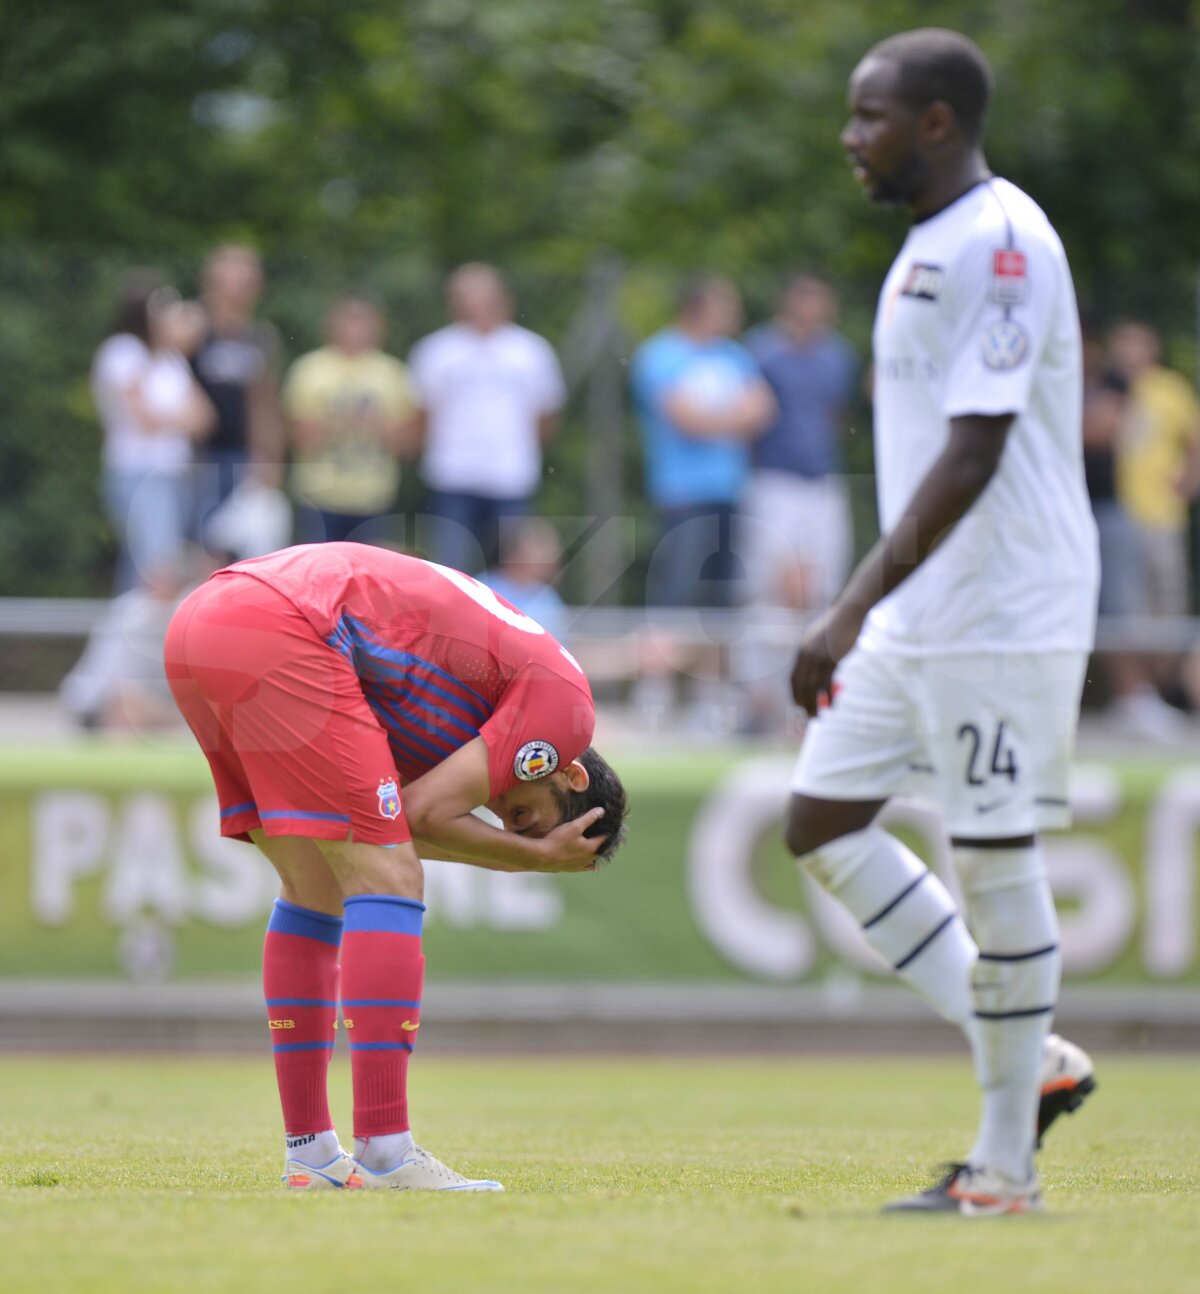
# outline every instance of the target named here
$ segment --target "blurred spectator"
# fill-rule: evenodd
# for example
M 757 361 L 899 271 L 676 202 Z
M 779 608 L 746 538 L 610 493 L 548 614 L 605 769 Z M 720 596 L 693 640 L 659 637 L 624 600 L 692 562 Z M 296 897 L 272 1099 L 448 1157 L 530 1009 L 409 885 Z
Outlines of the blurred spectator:
M 1144 610 L 1142 573 L 1138 535 L 1117 492 L 1116 475 L 1117 445 L 1129 414 L 1129 382 L 1107 362 L 1102 343 L 1085 321 L 1083 333 L 1083 435 L 1085 480 L 1099 535 L 1101 561 L 1100 614 L 1119 616 L 1137 615 Z
M 1117 617 L 1142 615 L 1146 610 L 1144 566 L 1138 532 L 1117 493 L 1116 470 L 1118 443 L 1129 416 L 1129 382 L 1107 362 L 1102 343 L 1085 319 L 1083 331 L 1083 433 L 1085 478 L 1099 537 L 1101 565 L 1099 614 Z M 1106 653 L 1102 659 L 1112 702 L 1112 715 L 1129 733 L 1155 739 L 1169 738 L 1181 727 L 1181 718 L 1166 705 L 1151 682 L 1154 673 L 1151 663 L 1139 653 L 1124 651 Z
M 361 296 L 345 295 L 332 306 L 327 319 L 327 345 L 298 359 L 289 371 L 282 391 L 292 453 L 291 492 L 299 504 L 296 539 L 298 543 L 381 538 L 377 522 L 393 510 L 400 481 L 400 458 L 414 452 L 414 394 L 406 365 L 381 350 L 385 322 L 377 305 Z
M 1139 320 L 1116 325 L 1109 337 L 1110 362 L 1118 377 L 1128 385 L 1128 399 L 1115 443 L 1115 492 L 1127 519 L 1132 546 L 1121 550 L 1102 529 L 1102 609 L 1111 609 L 1116 598 L 1116 612 L 1184 617 L 1189 611 L 1189 580 L 1187 550 L 1188 500 L 1196 494 L 1200 464 L 1200 405 L 1185 378 L 1161 365 L 1160 341 L 1154 329 Z M 1184 725 L 1181 714 L 1162 700 L 1158 686 L 1167 680 L 1175 662 L 1124 653 L 1113 657 L 1113 685 L 1117 715 L 1133 733 L 1166 741 L 1180 735 Z M 1107 560 L 1109 580 L 1105 588 L 1104 564 Z
M 774 319 L 751 330 L 743 340 L 772 388 L 778 407 L 777 417 L 752 447 L 752 468 L 742 507 L 740 552 L 746 567 L 748 610 L 764 627 L 774 609 L 819 610 L 828 605 L 847 577 L 853 549 L 852 521 L 843 470 L 841 443 L 857 388 L 858 363 L 851 345 L 835 330 L 839 299 L 830 283 L 808 272 L 794 276 L 785 284 Z M 756 645 L 752 638 L 737 652 L 736 671 L 746 685 L 749 712 L 742 720 L 744 731 L 761 732 L 783 726 L 789 714 L 790 693 L 787 677 L 792 652 L 782 644 L 775 648 Z
M 145 573 L 177 561 L 184 545 L 189 509 L 189 471 L 193 441 L 211 431 L 215 417 L 213 407 L 195 382 L 182 351 L 195 340 L 196 312 L 149 271 L 135 271 L 124 281 L 114 326 L 92 360 L 91 390 L 103 431 L 103 496 L 118 539 L 117 593 L 132 589 Z
M 182 727 L 182 721 L 168 686 L 163 661 L 163 648 L 167 626 L 177 606 L 190 588 L 211 573 L 212 563 L 196 551 L 181 550 L 174 560 L 146 569 L 144 583 L 114 598 L 91 633 L 82 656 L 60 686 L 59 696 L 64 707 L 84 728 L 114 732 L 131 732 Z
M 852 346 L 835 330 L 839 302 L 831 284 L 813 274 L 801 274 L 787 282 L 774 319 L 751 330 L 744 340 L 771 387 L 779 409 L 776 418 L 752 447 L 752 469 L 745 495 L 746 536 L 742 552 L 748 567 L 748 591 L 752 602 L 789 605 L 796 609 L 823 608 L 841 588 L 849 568 L 853 543 L 851 519 L 844 479 L 841 442 L 857 387 L 858 365 Z
M 1129 412 L 1117 449 L 1117 482 L 1119 495 L 1139 534 L 1145 567 L 1147 610 L 1156 615 L 1186 615 L 1189 603 L 1186 537 L 1188 500 L 1196 494 L 1200 478 L 1200 405 L 1189 383 L 1179 374 L 1162 365 L 1159 336 L 1148 324 L 1130 321 L 1114 327 L 1109 340 L 1112 365 L 1129 384 Z
M 197 460 L 198 527 L 201 539 L 210 513 L 228 499 L 236 487 L 248 479 L 271 488 L 281 481 L 284 446 L 277 386 L 279 345 L 274 329 L 254 317 L 264 282 L 260 258 L 249 246 L 227 245 L 216 248 L 205 261 L 201 276 L 201 294 L 208 325 L 192 358 L 192 369 L 217 410 L 217 423 Z
M 734 522 L 749 468 L 748 444 L 774 418 L 777 405 L 749 351 L 731 337 L 742 325 L 741 300 L 736 288 L 723 277 L 704 273 L 682 284 L 675 322 L 644 342 L 632 358 L 633 399 L 641 426 L 648 495 L 658 514 L 658 536 L 647 570 L 646 602 L 651 606 L 729 608 L 739 601 L 745 568 L 734 548 L 740 538 Z M 687 650 L 668 632 L 654 632 L 641 641 L 638 678 L 631 699 L 640 724 L 654 729 L 664 724 L 674 707 L 678 675 L 687 677 L 689 700 L 685 723 L 692 736 L 726 736 L 736 725 L 736 704 L 722 650 Z
M 552 636 L 562 642 L 566 641 L 567 609 L 554 585 L 559 577 L 562 559 L 562 546 L 557 530 L 548 520 L 533 517 L 520 520 L 508 527 L 501 539 L 501 555 L 498 567 L 482 576 L 483 582 L 539 624 Z
M 729 280 L 713 275 L 699 275 L 683 284 L 675 323 L 646 340 L 634 354 L 632 369 L 633 396 L 642 431 L 648 494 L 660 517 L 658 541 L 651 558 L 647 581 L 647 603 L 663 606 L 731 606 L 735 600 L 735 581 L 739 573 L 734 553 L 733 518 L 745 485 L 749 464 L 748 442 L 762 432 L 776 414 L 776 403 L 749 351 L 731 337 L 741 325 L 741 297 Z
M 526 516 L 541 481 L 543 447 L 553 433 L 566 392 L 558 361 L 548 341 L 513 322 L 513 298 L 496 268 L 475 262 L 458 268 L 447 282 L 447 298 L 454 322 L 419 341 L 409 357 L 419 405 L 418 428 L 424 444 L 420 470 L 428 491 L 426 507 L 433 519 L 431 556 L 437 561 L 469 572 L 496 563 L 502 526 L 507 518 Z

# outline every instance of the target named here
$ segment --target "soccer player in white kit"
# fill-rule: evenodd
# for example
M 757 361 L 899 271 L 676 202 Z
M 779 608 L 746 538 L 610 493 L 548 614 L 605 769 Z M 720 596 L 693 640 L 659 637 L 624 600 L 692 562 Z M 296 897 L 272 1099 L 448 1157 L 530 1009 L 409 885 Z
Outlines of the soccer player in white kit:
M 798 759 L 788 817 L 787 844 L 812 874 L 858 918 L 874 948 L 945 1017 L 961 1025 L 971 1044 L 984 1107 L 975 1146 L 935 1187 L 888 1207 L 979 1214 L 1026 1212 L 1042 1207 L 1033 1155 L 1036 1137 L 1056 1114 L 1076 1107 L 1095 1084 L 1087 1056 L 1049 1032 L 1060 979 L 1057 920 L 1037 832 L 1068 822 L 1067 779 L 1098 593 L 1098 551 L 1082 470 L 1080 337 L 1074 290 L 1062 245 L 1043 212 L 1019 188 L 990 174 L 980 146 L 992 77 L 980 49 L 958 33 L 927 28 L 894 36 L 871 49 L 851 76 L 843 145 L 870 199 L 909 208 L 913 225 L 883 287 L 874 330 L 876 467 L 882 535 L 827 613 L 805 634 L 791 677 L 796 702 L 812 714 Z M 965 924 L 942 882 L 873 819 L 888 798 L 915 783 L 931 790 L 942 807 L 965 909 Z

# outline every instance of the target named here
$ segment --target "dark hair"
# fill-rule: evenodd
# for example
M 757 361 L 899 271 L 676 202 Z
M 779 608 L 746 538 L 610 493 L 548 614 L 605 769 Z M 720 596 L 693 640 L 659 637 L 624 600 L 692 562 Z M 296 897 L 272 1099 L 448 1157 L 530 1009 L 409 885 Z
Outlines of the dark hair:
M 711 272 L 698 272 L 686 276 L 678 285 L 676 299 L 677 310 L 681 314 L 689 314 L 711 296 L 727 292 L 737 292 L 734 284 L 727 277 Z
M 604 815 L 585 830 L 585 837 L 592 838 L 603 836 L 608 837 L 596 856 L 600 859 L 610 859 L 625 840 L 628 805 L 626 792 L 616 772 L 590 745 L 578 758 L 588 774 L 590 783 L 583 791 L 564 790 L 556 785 L 553 790 L 561 811 L 561 822 L 571 821 L 598 807 L 604 807 Z
M 163 279 L 154 271 L 147 269 L 137 269 L 129 272 L 122 280 L 117 308 L 108 335 L 131 334 L 148 345 L 150 341 L 150 309 L 152 297 L 164 287 Z
M 782 289 L 784 293 L 790 292 L 809 285 L 814 285 L 835 293 L 836 289 L 831 277 L 820 271 L 805 267 L 798 267 L 788 271 L 783 280 Z
M 993 86 L 991 71 L 984 55 L 977 45 L 961 33 L 942 28 L 922 28 L 895 35 L 874 46 L 867 56 L 894 62 L 899 70 L 898 95 L 918 112 L 936 101 L 945 101 L 953 110 L 963 136 L 972 144 L 980 141 Z
M 386 316 L 386 311 L 380 296 L 368 288 L 350 288 L 338 294 L 333 300 L 330 309 L 334 311 L 349 306 L 367 307 L 381 316 Z

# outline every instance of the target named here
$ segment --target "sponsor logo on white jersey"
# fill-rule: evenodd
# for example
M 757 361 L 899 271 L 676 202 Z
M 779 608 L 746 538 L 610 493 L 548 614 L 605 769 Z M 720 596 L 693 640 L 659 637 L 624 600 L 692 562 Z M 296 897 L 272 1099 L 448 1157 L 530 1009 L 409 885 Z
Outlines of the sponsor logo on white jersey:
M 910 266 L 901 291 L 901 295 L 928 301 L 936 301 L 939 297 L 944 278 L 944 271 L 941 266 L 921 263 L 915 263 Z

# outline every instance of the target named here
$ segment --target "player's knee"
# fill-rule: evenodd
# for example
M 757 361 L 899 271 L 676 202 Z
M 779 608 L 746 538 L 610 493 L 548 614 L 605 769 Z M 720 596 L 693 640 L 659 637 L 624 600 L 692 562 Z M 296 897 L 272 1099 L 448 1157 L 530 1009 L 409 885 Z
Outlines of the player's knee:
M 869 827 L 879 806 L 871 803 L 823 801 L 796 794 L 790 800 L 784 835 L 788 849 L 796 858 L 804 860 L 824 847 Z
M 395 896 L 423 901 L 423 867 L 411 842 L 390 847 L 362 842 L 336 841 L 319 841 L 319 847 L 345 896 L 371 894 Z
M 814 802 L 802 796 L 793 796 L 790 802 L 784 835 L 787 848 L 798 859 L 805 860 L 831 838 L 828 829 L 828 824 L 823 822 Z

